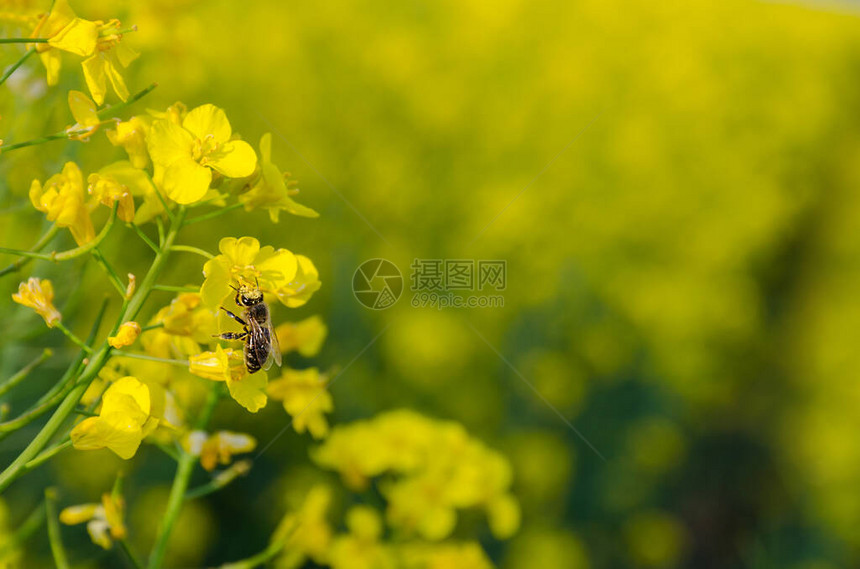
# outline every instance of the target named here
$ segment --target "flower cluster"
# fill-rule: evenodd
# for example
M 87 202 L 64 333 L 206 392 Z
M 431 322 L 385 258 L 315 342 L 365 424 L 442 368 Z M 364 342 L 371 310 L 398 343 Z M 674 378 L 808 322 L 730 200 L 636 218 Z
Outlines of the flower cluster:
M 371 479 L 387 475 L 380 483 L 380 489 L 388 501 L 386 519 L 391 526 L 401 532 L 434 541 L 448 537 L 456 526 L 457 510 L 477 507 L 486 510 L 492 532 L 499 538 L 509 537 L 519 526 L 519 506 L 509 492 L 512 474 L 510 465 L 503 456 L 470 437 L 462 426 L 456 423 L 432 420 L 412 411 L 402 410 L 382 414 L 372 419 L 334 428 L 328 439 L 312 454 L 318 465 L 339 471 L 346 485 L 357 490 L 366 488 Z
M 123 34 L 120 21 L 115 19 L 107 21 L 91 21 L 78 17 L 70 6 L 67 0 L 55 0 L 49 14 L 43 15 L 30 36 L 36 38 L 47 39 L 47 42 L 34 44 L 47 71 L 47 83 L 52 86 L 58 83 L 62 61 L 61 52 L 69 53 L 83 58 L 81 63 L 85 81 L 92 96 L 100 106 L 104 101 L 108 81 L 120 100 L 125 101 L 129 96 L 129 91 L 122 76 L 121 71 L 137 58 L 138 54 L 122 42 Z
M 379 511 L 367 505 L 354 505 L 345 512 L 346 531 L 338 532 L 327 520 L 335 502 L 332 489 L 322 484 L 312 487 L 300 508 L 285 517 L 272 537 L 272 542 L 284 544 L 278 563 L 278 567 L 299 567 L 309 560 L 317 565 L 339 569 L 422 569 L 426 568 L 491 569 L 493 565 L 478 542 L 449 540 L 457 520 L 457 510 L 482 508 L 488 513 L 490 530 L 498 538 L 508 538 L 518 529 L 520 521 L 519 505 L 510 493 L 511 467 L 503 456 L 470 437 L 459 424 L 432 420 L 414 412 L 405 410 L 382 414 L 373 419 L 334 428 L 330 436 L 312 455 L 317 464 L 339 471 L 347 485 L 354 490 L 364 490 L 375 477 L 387 504 L 384 519 Z

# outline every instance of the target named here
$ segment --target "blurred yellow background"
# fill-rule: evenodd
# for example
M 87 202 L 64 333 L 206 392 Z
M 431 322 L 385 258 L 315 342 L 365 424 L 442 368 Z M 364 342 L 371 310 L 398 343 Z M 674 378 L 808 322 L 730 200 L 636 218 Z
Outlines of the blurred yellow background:
M 256 148 L 263 133 L 273 132 L 274 161 L 298 181 L 300 201 L 321 213 L 319 220 L 287 217 L 272 226 L 264 212 L 235 215 L 188 229 L 189 243 L 213 251 L 221 235 L 250 235 L 315 259 L 324 286 L 307 306 L 293 312 L 275 308 L 275 321 L 321 314 L 331 333 L 316 366 L 348 368 L 332 387 L 335 425 L 403 407 L 462 423 L 474 437 L 509 456 L 524 520 L 517 536 L 498 543 L 478 521 L 464 519 L 458 531 L 478 536 L 494 563 L 506 569 L 616 567 L 767 567 L 820 569 L 860 565 L 860 334 L 860 114 L 860 9 L 849 4 L 744 2 L 559 1 L 261 2 L 162 0 L 132 3 L 76 2 L 92 18 L 116 15 L 140 29 L 127 40 L 143 55 L 128 70 L 133 93 L 156 80 L 158 89 L 138 105 L 157 109 L 180 99 L 190 107 L 212 102 L 226 109 L 236 129 Z M 306 460 L 309 442 L 290 436 L 279 439 L 255 465 L 255 476 L 185 513 L 173 558 L 191 567 L 252 551 L 241 540 L 260 544 L 281 514 L 269 506 L 285 487 L 319 479 Z M 395 307 L 375 313 L 358 304 L 351 290 L 353 272 L 366 258 L 389 258 L 408 277 L 413 259 L 504 259 L 508 278 L 503 308 L 439 309 L 411 307 L 409 286 Z M 68 149 L 42 147 L 1 158 L 0 235 L 6 243 L 40 234 L 41 215 L 17 208 L 34 177 L 44 177 L 45 151 L 58 166 Z M 35 65 L 8 86 L 16 98 L 4 101 L 0 137 L 23 140 L 67 125 L 64 90 L 51 91 L 53 116 L 23 116 L 27 98 L 41 95 L 42 68 Z M 51 465 L 50 474 L 84 496 L 105 489 L 81 459 L 69 454 Z M 236 412 L 232 424 L 266 442 L 287 421 L 273 404 L 255 418 Z M 69 313 L 92 310 L 90 300 L 106 286 L 90 271 L 81 290 L 58 292 Z M 37 328 L 23 317 L 0 343 L 4 362 Z M 100 139 L 72 150 L 83 164 L 121 153 Z M 130 265 L 147 251 L 142 244 L 112 243 L 104 251 Z M 150 490 L 128 502 L 163 501 L 168 475 L 152 469 Z M 199 266 L 177 264 L 168 270 L 169 282 L 200 282 Z M 607 460 L 601 459 L 564 421 L 570 422 Z M 145 510 L 131 515 L 147 524 Z

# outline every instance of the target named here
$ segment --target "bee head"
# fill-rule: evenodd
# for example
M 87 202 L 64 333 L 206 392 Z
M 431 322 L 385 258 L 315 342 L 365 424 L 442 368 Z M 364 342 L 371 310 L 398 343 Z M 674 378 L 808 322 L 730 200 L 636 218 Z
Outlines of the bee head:
M 235 301 L 237 305 L 241 306 L 250 307 L 263 302 L 263 293 L 257 286 L 242 284 L 238 287 L 232 287 L 236 292 Z

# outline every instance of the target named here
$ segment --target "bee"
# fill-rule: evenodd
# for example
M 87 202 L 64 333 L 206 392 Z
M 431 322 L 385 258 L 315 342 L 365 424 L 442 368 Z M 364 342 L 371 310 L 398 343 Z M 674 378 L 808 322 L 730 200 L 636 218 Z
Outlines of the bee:
M 269 308 L 257 283 L 256 287 L 241 283 L 239 287 L 231 286 L 236 292 L 235 299 L 236 304 L 244 309 L 241 317 L 224 307 L 220 307 L 230 317 L 243 326 L 243 332 L 228 332 L 215 336 L 227 340 L 244 340 L 244 361 L 248 372 L 253 374 L 261 369 L 267 370 L 271 367 L 273 360 L 279 367 L 282 361 L 279 344 L 271 323 Z

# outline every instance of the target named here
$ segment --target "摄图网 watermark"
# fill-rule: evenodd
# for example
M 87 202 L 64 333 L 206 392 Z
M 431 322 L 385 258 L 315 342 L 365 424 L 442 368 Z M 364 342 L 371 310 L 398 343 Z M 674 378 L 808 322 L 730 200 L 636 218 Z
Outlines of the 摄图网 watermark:
M 500 293 L 507 288 L 507 262 L 502 260 L 454 259 L 416 259 L 411 263 L 410 288 L 412 293 L 411 306 L 418 308 L 496 308 L 504 306 L 504 297 Z M 364 307 L 379 310 L 391 307 L 398 301 L 404 290 L 404 278 L 398 267 L 386 259 L 377 258 L 366 261 L 357 268 L 353 276 L 352 288 L 356 298 Z

